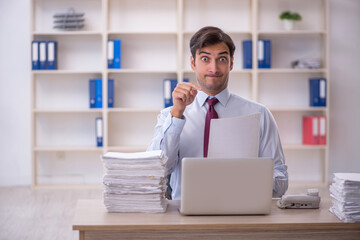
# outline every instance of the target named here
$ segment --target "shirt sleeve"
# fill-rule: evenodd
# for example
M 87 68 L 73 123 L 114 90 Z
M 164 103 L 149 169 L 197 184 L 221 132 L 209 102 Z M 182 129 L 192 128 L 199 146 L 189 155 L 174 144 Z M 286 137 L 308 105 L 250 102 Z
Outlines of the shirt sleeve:
M 264 108 L 262 115 L 261 124 L 260 136 L 259 155 L 261 157 L 270 157 L 274 159 L 274 174 L 273 181 L 274 179 L 273 193 L 273 197 L 281 197 L 287 191 L 288 187 L 288 180 L 287 165 L 285 165 L 285 159 L 276 123 L 272 115 L 268 109 Z
M 168 158 L 167 165 L 167 170 L 169 174 L 174 171 L 179 162 L 179 155 L 180 135 L 183 129 L 185 122 L 185 118 L 181 119 L 172 117 L 170 112 L 172 108 L 167 108 L 162 110 L 157 119 L 157 123 L 155 127 L 154 136 L 150 144 L 147 149 L 147 151 L 156 150 L 162 150 Z

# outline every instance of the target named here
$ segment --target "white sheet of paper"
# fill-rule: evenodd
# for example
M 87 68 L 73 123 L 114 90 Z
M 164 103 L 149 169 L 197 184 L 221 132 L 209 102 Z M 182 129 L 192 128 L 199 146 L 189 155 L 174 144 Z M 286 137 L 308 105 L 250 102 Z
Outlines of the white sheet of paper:
M 208 157 L 222 157 L 226 158 L 253 157 L 258 157 L 259 147 L 260 125 L 260 113 L 253 114 L 239 117 L 231 118 L 213 119 L 211 120 L 209 138 Z

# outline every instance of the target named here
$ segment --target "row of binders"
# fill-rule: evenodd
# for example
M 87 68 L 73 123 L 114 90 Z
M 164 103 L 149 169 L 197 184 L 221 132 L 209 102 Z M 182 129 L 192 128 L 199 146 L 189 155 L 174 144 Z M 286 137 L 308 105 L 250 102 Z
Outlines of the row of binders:
M 103 100 L 102 85 L 102 81 L 101 77 L 96 79 L 90 79 L 89 82 L 89 104 L 90 108 L 102 108 L 103 106 Z M 108 108 L 113 108 L 114 106 L 114 79 L 108 79 Z
M 96 79 L 90 79 L 89 82 L 89 104 L 90 108 L 102 108 L 103 106 L 103 99 L 102 94 L 103 96 L 102 87 L 102 81 L 101 77 Z M 165 108 L 173 105 L 172 94 L 178 82 L 177 79 L 164 79 L 163 82 L 163 88 L 164 106 Z M 114 106 L 114 79 L 108 79 L 108 108 L 113 108 Z M 184 77 L 183 82 L 189 82 L 189 78 L 185 78 Z
M 168 203 L 165 197 L 166 186 L 167 182 L 167 173 L 166 166 L 167 158 L 161 150 L 155 151 L 132 153 L 109 152 L 102 156 L 102 160 L 105 171 L 103 182 L 104 191 L 103 195 L 104 205 L 108 212 L 134 212 L 161 213 L 166 211 Z
M 271 68 L 271 40 L 258 40 L 257 47 L 257 56 L 258 68 Z M 243 52 L 243 68 L 246 69 L 252 69 L 252 52 L 253 44 L 251 40 L 246 40 L 242 42 Z
M 310 94 L 310 106 L 315 107 L 322 107 L 326 106 L 326 78 L 309 78 Z M 101 77 L 96 79 L 89 79 L 89 102 L 90 108 L 103 108 L 103 102 L 102 81 Z M 164 109 L 173 105 L 172 93 L 178 83 L 177 79 L 169 79 L 163 79 L 163 87 Z M 114 108 L 114 79 L 108 79 L 108 108 Z M 182 82 L 189 82 L 189 78 L 184 78 Z
M 302 122 L 303 128 L 303 144 L 306 145 L 326 145 L 327 132 L 326 121 L 326 116 L 303 116 Z
M 32 41 L 32 57 L 32 70 L 53 70 L 57 69 L 57 42 L 55 41 L 45 41 L 39 40 L 41 41 Z
M 341 221 L 346 222 L 360 222 L 360 173 L 334 173 L 334 181 L 330 187 L 330 195 L 332 199 L 332 205 L 329 210 L 331 212 L 337 216 Z

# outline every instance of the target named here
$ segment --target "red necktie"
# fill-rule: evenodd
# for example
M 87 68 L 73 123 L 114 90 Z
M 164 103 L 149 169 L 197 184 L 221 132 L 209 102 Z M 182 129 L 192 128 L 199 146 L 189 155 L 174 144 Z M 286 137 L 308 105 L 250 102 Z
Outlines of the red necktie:
M 214 105 L 219 102 L 218 99 L 214 98 L 210 99 L 207 99 L 206 102 L 207 102 L 209 106 L 206 116 L 205 122 L 204 141 L 204 157 L 207 157 L 208 153 L 209 134 L 210 130 L 210 123 L 211 119 L 217 119 L 218 117 L 218 115 L 216 111 L 215 110 Z

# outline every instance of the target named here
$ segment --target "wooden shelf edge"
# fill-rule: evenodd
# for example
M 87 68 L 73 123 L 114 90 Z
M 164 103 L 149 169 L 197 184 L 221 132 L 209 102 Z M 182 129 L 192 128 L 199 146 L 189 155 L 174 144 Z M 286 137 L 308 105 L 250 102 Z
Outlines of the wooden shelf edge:
M 268 106 L 269 110 L 272 112 L 305 112 L 309 111 L 316 112 L 324 112 L 328 111 L 328 108 L 326 107 L 290 107 L 292 106 L 286 107 L 275 107 Z
M 101 152 L 105 149 L 103 147 L 87 146 L 81 147 L 83 146 L 37 146 L 32 149 L 36 152 L 57 152 L 61 151 L 68 152 L 86 152 L 90 151 L 97 152 Z
M 36 113 L 42 113 L 46 114 L 57 113 L 102 113 L 103 108 L 98 108 L 100 109 L 33 109 L 33 112 Z
M 328 145 L 311 145 L 295 144 L 283 144 L 283 149 L 286 150 L 326 150 L 328 147 Z

